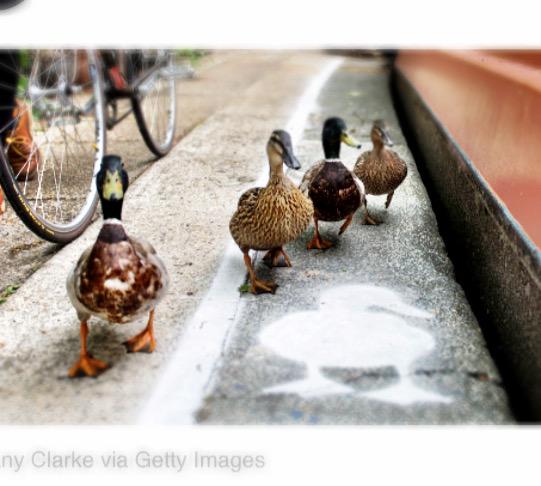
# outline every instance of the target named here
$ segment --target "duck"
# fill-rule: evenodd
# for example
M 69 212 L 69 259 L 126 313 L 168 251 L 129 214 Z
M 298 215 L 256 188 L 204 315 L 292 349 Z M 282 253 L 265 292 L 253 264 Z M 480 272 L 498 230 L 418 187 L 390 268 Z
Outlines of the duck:
M 314 207 L 314 225 L 315 229 L 313 238 L 307 245 L 307 250 L 316 249 L 324 250 L 332 247 L 333 243 L 321 238 L 318 224 L 320 220 L 334 222 L 345 220 L 339 230 L 339 235 L 343 234 L 352 221 L 354 213 L 364 202 L 365 198 L 363 185 L 342 162 L 340 158 L 341 143 L 360 149 L 362 145 L 354 140 L 347 130 L 346 124 L 342 118 L 336 117 L 330 117 L 324 123 L 322 133 L 322 141 L 325 158 L 312 166 L 305 174 L 299 187 L 303 193 L 311 199 Z
M 313 204 L 293 183 L 284 173 L 283 165 L 297 171 L 301 166 L 293 151 L 290 133 L 284 130 L 273 130 L 266 146 L 269 165 L 269 179 L 266 187 L 257 187 L 247 190 L 240 196 L 237 207 L 230 221 L 229 228 L 233 239 L 244 255 L 244 262 L 249 274 L 250 290 L 253 294 L 266 293 L 274 293 L 278 285 L 272 281 L 265 281 L 257 278 L 249 253 L 250 250 L 268 250 L 263 260 L 270 267 L 292 267 L 291 262 L 284 249 L 284 245 L 298 238 L 309 226 L 313 213 Z
M 360 155 L 353 169 L 354 174 L 363 182 L 365 189 L 367 195 L 387 195 L 385 207 L 387 210 L 391 203 L 395 191 L 405 179 L 407 175 L 407 165 L 396 152 L 387 148 L 394 146 L 393 142 L 389 136 L 387 127 L 383 120 L 375 120 L 371 130 L 371 138 L 373 145 L 373 149 Z M 363 224 L 378 225 L 379 221 L 370 216 L 367 207 L 366 209 Z
M 431 312 L 405 302 L 404 296 L 398 290 L 378 285 L 362 284 L 344 284 L 325 289 L 319 297 L 319 309 L 290 313 L 264 327 L 257 338 L 263 347 L 284 358 L 305 364 L 306 372 L 304 378 L 268 386 L 262 390 L 262 395 L 283 394 L 295 394 L 305 398 L 310 398 L 328 395 L 359 395 L 368 399 L 403 405 L 408 405 L 417 402 L 450 402 L 450 398 L 434 391 L 419 387 L 412 377 L 411 364 L 435 350 L 436 342 L 431 333 L 406 319 L 429 320 L 434 317 Z M 379 389 L 359 392 L 349 385 L 322 375 L 322 368 L 354 368 L 370 370 L 392 367 L 397 371 L 399 380 Z
M 120 157 L 116 155 L 106 155 L 102 159 L 100 168 L 95 178 L 103 215 L 103 224 L 95 242 L 84 251 L 68 276 L 66 285 L 69 298 L 76 311 L 80 324 L 80 357 L 67 373 L 70 378 L 81 376 L 96 377 L 108 368 L 108 364 L 92 356 L 87 349 L 87 340 L 89 332 L 88 321 L 93 316 L 118 324 L 130 322 L 143 313 L 148 313 L 149 317 L 145 329 L 134 337 L 123 343 L 129 352 L 154 351 L 156 344 L 154 333 L 154 314 L 156 306 L 166 293 L 169 283 L 168 273 L 164 264 L 150 243 L 142 239 L 128 235 L 122 223 L 122 210 L 124 197 L 129 185 L 129 179 Z

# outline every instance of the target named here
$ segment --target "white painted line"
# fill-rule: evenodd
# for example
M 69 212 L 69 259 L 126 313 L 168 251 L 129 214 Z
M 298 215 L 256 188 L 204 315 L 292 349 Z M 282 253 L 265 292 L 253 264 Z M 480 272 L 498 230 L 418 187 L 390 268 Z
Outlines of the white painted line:
M 139 418 L 139 422 L 145 424 L 190 424 L 195 422 L 194 415 L 201 406 L 206 395 L 211 389 L 214 372 L 219 366 L 229 336 L 243 307 L 243 300 L 239 298 L 238 286 L 244 281 L 246 274 L 239 249 L 232 240 L 228 245 L 222 262 L 208 292 L 190 321 L 178 347 Z M 337 58 L 328 62 L 303 93 L 293 114 L 285 128 L 290 134 L 295 145 L 301 139 L 309 114 L 314 108 L 317 97 L 326 82 L 344 60 Z M 267 163 L 255 185 L 265 186 L 268 176 L 268 168 Z

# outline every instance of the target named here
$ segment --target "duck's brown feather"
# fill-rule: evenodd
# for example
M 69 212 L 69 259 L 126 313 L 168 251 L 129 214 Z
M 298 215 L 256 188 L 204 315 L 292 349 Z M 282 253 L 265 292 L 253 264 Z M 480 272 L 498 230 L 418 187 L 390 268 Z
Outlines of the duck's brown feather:
M 354 174 L 364 183 L 366 194 L 377 195 L 387 194 L 393 191 L 403 182 L 407 175 L 407 165 L 395 152 L 384 148 L 381 152 L 371 151 L 362 153 L 358 159 L 354 167 Z
M 357 185 L 350 171 L 346 168 L 344 164 L 338 161 L 324 161 L 316 164 L 314 172 L 307 171 L 301 185 L 304 183 L 308 188 L 308 194 L 314 205 L 314 214 L 317 219 L 325 221 L 339 221 L 344 219 L 355 212 L 359 207 L 361 203 L 361 194 Z
M 325 164 L 324 160 L 316 163 L 306 171 L 300 184 L 299 188 L 308 198 L 309 194 L 310 186 L 312 182 L 317 176 Z
M 243 193 L 239 200 L 237 209 L 230 220 L 230 232 L 237 245 L 242 249 L 266 250 L 280 247 L 299 237 L 308 226 L 312 217 L 313 209 L 311 202 L 293 184 L 286 176 L 271 178 L 266 188 L 254 188 Z

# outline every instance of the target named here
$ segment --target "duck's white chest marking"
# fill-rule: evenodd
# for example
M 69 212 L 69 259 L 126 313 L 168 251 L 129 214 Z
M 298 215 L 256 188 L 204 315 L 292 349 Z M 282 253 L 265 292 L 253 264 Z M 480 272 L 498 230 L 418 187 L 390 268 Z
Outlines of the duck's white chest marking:
M 128 281 L 123 281 L 118 278 L 110 278 L 104 281 L 104 287 L 109 290 L 114 290 L 122 292 L 126 292 L 130 289 L 131 283 Z
M 294 393 L 304 397 L 312 397 L 333 394 L 357 394 L 362 397 L 403 405 L 419 402 L 450 402 L 451 398 L 418 387 L 411 377 L 410 368 L 415 361 L 433 351 L 436 342 L 428 331 L 408 323 L 405 316 L 428 320 L 433 316 L 427 312 L 404 303 L 400 295 L 386 288 L 366 285 L 346 285 L 329 289 L 320 296 L 320 310 L 287 315 L 264 328 L 259 337 L 262 344 L 282 357 L 304 363 L 307 369 L 305 378 L 300 380 L 265 388 L 263 394 Z M 385 388 L 367 392 L 358 392 L 351 387 L 322 375 L 321 368 L 357 368 L 371 370 L 392 367 L 398 372 L 400 381 Z

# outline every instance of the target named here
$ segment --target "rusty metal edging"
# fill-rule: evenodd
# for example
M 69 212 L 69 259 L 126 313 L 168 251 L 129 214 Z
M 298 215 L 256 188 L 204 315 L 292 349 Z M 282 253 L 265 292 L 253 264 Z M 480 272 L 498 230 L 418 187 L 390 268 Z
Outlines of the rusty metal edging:
M 467 155 L 461 149 L 409 81 L 398 69 L 394 69 L 391 79 L 394 100 L 408 143 L 414 154 L 438 218 L 439 227 L 454 265 L 458 281 L 463 287 L 483 329 L 491 352 L 499 367 L 518 419 L 525 421 L 541 421 L 541 252 L 531 241 L 506 207 L 493 192 Z

